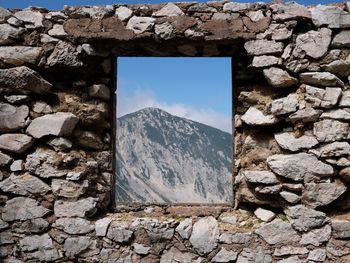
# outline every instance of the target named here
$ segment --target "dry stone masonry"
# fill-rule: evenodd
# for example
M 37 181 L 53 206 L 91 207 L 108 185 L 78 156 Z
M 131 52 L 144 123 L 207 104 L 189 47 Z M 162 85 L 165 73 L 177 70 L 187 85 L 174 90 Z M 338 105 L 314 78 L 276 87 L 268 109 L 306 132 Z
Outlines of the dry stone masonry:
M 0 10 L 0 262 L 228 262 L 280 262 L 350 262 L 350 223 L 348 213 L 350 206 L 350 12 L 350 3 L 306 7 L 295 3 L 282 4 L 210 2 L 206 3 L 172 3 L 156 5 L 116 5 L 85 7 L 65 7 L 61 12 L 32 7 L 22 10 Z M 115 60 L 116 56 L 232 56 L 234 104 L 235 208 L 249 208 L 236 210 L 232 207 L 122 206 L 113 204 L 115 135 Z

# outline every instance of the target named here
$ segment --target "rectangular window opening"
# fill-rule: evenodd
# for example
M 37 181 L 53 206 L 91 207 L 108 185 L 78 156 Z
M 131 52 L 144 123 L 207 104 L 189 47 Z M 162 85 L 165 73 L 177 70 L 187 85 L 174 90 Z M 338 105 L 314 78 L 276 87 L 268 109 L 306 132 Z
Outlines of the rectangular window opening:
M 115 175 L 114 200 L 116 205 L 121 204 L 227 204 L 232 205 L 233 201 L 232 118 L 232 79 L 231 58 L 165 58 L 143 57 L 117 57 L 116 123 L 115 142 Z

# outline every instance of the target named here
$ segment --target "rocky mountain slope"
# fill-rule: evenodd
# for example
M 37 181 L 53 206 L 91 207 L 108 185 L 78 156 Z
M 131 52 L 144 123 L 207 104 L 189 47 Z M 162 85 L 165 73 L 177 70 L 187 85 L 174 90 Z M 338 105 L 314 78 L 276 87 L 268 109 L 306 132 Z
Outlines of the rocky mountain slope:
M 116 197 L 117 202 L 169 203 L 227 203 L 232 201 L 232 182 L 231 169 L 232 143 L 231 134 L 206 125 L 172 115 L 162 110 L 155 108 L 146 108 L 139 111 L 118 118 L 117 127 L 117 164 Z

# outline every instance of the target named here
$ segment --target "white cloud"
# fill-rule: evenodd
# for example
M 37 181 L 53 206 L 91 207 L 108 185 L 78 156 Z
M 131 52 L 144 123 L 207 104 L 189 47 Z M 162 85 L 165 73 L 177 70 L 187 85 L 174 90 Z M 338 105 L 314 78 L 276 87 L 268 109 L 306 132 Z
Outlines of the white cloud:
M 154 93 L 150 90 L 138 89 L 131 95 L 126 95 L 122 93 L 117 95 L 118 103 L 117 115 L 120 116 L 148 107 L 154 107 L 162 109 L 172 114 L 177 116 L 182 117 L 206 124 L 231 133 L 231 117 L 224 114 L 216 111 L 212 109 L 198 109 L 181 103 L 169 104 L 165 102 L 158 101 Z

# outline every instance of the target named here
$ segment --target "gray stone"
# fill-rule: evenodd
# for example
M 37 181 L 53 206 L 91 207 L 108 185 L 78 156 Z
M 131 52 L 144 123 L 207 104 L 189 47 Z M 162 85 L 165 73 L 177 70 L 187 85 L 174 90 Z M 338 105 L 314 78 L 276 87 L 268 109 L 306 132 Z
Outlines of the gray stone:
M 47 231 L 50 225 L 47 221 L 42 218 L 36 218 L 34 219 L 29 220 L 22 222 L 16 222 L 12 224 L 12 228 L 14 232 L 23 234 L 40 233 Z
M 175 230 L 176 230 L 183 239 L 189 239 L 190 236 L 192 232 L 192 218 L 187 218 L 183 220 L 182 220 L 176 228 Z
M 244 47 L 249 55 L 252 56 L 264 55 L 273 54 L 279 54 L 283 52 L 284 45 L 280 42 L 265 40 L 250 40 L 252 41 L 247 41 L 244 45 Z
M 9 165 L 13 160 L 9 155 L 5 154 L 0 151 L 0 167 L 3 167 Z
M 8 226 L 9 228 L 9 224 L 4 221 L 1 219 L 0 220 L 0 230 L 6 229 Z
M 270 156 L 267 158 L 267 162 L 272 171 L 276 173 L 281 176 L 288 178 L 294 181 L 303 181 L 307 182 L 324 177 L 333 175 L 334 171 L 332 166 L 326 164 L 318 160 L 314 155 L 305 153 L 299 153 L 297 154 L 289 154 L 291 155 L 283 154 L 279 154 Z
M 101 219 L 100 219 L 95 222 L 95 228 L 96 236 L 102 236 L 100 237 L 106 236 L 108 228 L 112 220 L 110 218 L 106 217 Z
M 102 84 L 95 84 L 91 86 L 88 89 L 89 96 L 98 98 L 109 101 L 108 100 L 110 99 L 110 91 L 108 87 L 106 85 Z
M 306 207 L 302 205 L 297 205 L 295 206 L 289 207 L 285 211 L 285 212 L 288 216 L 288 218 L 292 225 L 294 229 L 298 230 L 299 231 L 306 232 L 315 228 L 323 226 L 326 222 L 327 218 L 325 213 L 309 208 Z
M 204 255 L 209 253 L 214 250 L 217 246 L 217 244 L 219 237 L 219 229 L 217 221 L 214 217 L 210 216 L 209 217 L 203 218 L 198 220 L 193 226 L 192 235 L 191 233 L 190 241 L 192 245 L 196 250 L 199 254 Z
M 280 98 L 273 101 L 272 100 L 270 112 L 275 115 L 280 115 L 295 112 L 298 108 L 299 106 L 298 95 L 294 93 L 293 93 L 291 94 L 290 94 L 286 97 Z
M 265 222 L 269 222 L 273 220 L 276 216 L 277 215 L 273 212 L 269 210 L 261 208 L 257 208 L 254 212 L 255 216 L 259 219 Z
M 185 15 L 183 11 L 176 5 L 172 3 L 168 3 L 158 11 L 155 12 L 151 15 L 154 17 L 162 17 L 166 16 L 167 17 L 180 16 Z
M 72 143 L 69 139 L 61 137 L 57 138 L 55 138 L 48 141 L 48 144 L 53 147 L 56 151 L 64 151 L 70 149 L 72 147 Z
M 26 256 L 27 258 L 36 259 L 42 262 L 52 262 L 62 258 L 62 255 L 60 255 L 57 249 L 53 248 L 52 249 L 48 249 L 35 251 L 30 253 L 26 253 Z
M 2 7 L 0 7 L 0 22 L 2 23 L 6 21 L 12 14 L 10 11 Z
M 18 220 L 26 220 L 30 219 L 39 218 L 44 216 L 51 211 L 47 209 L 39 205 L 38 205 L 36 200 L 30 198 L 20 197 L 15 197 L 6 202 L 6 204 L 2 212 L 2 218 L 3 220 L 8 222 Z
M 41 117 L 35 118 L 28 127 L 26 131 L 35 138 L 40 138 L 47 135 L 64 136 L 70 136 L 73 131 L 75 127 L 79 120 L 74 114 L 67 112 L 57 112 L 57 113 L 45 115 Z
M 14 104 L 20 104 L 25 102 L 31 99 L 30 98 L 28 95 L 11 95 L 7 96 L 5 95 L 4 97 L 9 103 Z
M 246 180 L 251 183 L 268 184 L 275 184 L 279 183 L 279 181 L 274 173 L 273 173 L 269 171 L 244 171 L 243 174 Z
M 270 251 L 266 250 L 259 246 L 259 247 L 255 249 L 251 248 L 243 248 L 242 252 L 239 255 L 237 261 L 237 263 L 258 263 L 256 262 L 263 263 L 273 263 Z
M 350 254 L 350 244 L 348 240 L 339 240 L 331 238 L 329 242 L 327 243 L 326 248 L 327 254 L 331 257 L 341 257 Z
M 339 60 L 333 61 L 323 67 L 325 70 L 330 72 L 338 76 L 342 77 L 346 77 L 350 75 L 350 59 L 346 59 L 348 60 Z
M 192 260 L 195 256 L 190 253 L 184 252 L 182 252 L 173 246 L 168 250 L 164 251 L 160 259 L 160 263 L 172 263 L 177 262 L 186 263 L 190 263 L 194 262 Z
M 20 240 L 19 245 L 22 251 L 28 251 L 41 250 L 45 250 L 53 248 L 53 244 L 51 239 L 49 235 L 46 233 L 42 235 L 36 235 L 24 237 L 24 238 Z
M 81 217 L 92 216 L 97 210 L 97 199 L 92 197 L 86 197 L 88 198 L 77 200 L 79 201 L 70 201 L 56 200 L 54 206 L 54 210 L 55 216 L 60 217 Z
M 28 24 L 28 27 L 33 28 L 39 28 L 43 27 L 43 16 L 40 12 L 34 11 L 28 9 L 26 10 L 19 11 L 13 14 L 18 19 Z
M 333 142 L 322 146 L 316 149 L 315 150 L 318 156 L 323 157 L 339 157 L 343 155 L 346 156 L 350 155 L 350 144 L 347 142 Z
M 350 90 L 346 90 L 344 91 L 343 91 L 340 102 L 339 101 L 339 106 L 342 107 L 349 107 L 350 105 Z
M 257 234 L 270 245 L 283 244 L 281 243 L 290 242 L 296 242 L 300 240 L 300 237 L 290 224 L 285 222 L 280 219 L 275 219 L 275 220 L 271 222 L 264 225 L 255 231 L 256 235 Z
M 281 191 L 282 187 L 282 185 L 280 184 L 277 185 L 267 186 L 260 185 L 255 188 L 254 191 L 261 194 L 268 194 L 272 195 L 277 194 Z
M 64 249 L 66 253 L 66 256 L 70 258 L 77 258 L 78 255 L 84 256 L 92 256 L 100 252 L 97 248 L 97 241 L 92 239 L 90 238 L 92 237 L 84 236 L 80 236 L 78 237 L 70 237 L 66 239 L 64 245 Z
M 324 87 L 331 86 L 331 87 L 335 86 L 339 86 L 343 87 L 345 85 L 344 84 L 338 77 L 331 73 L 327 72 L 307 72 L 303 73 L 300 73 L 299 76 L 301 82 L 304 83 L 311 85 L 319 86 Z
M 350 47 L 350 30 L 343 30 L 334 36 L 334 37 L 332 41 L 332 46 L 335 47 Z
M 0 45 L 8 45 L 13 43 L 16 39 L 20 39 L 22 36 L 24 32 L 23 28 L 18 28 L 11 25 L 4 23 L 6 24 L 0 24 Z
M 37 113 L 41 113 L 45 114 L 52 113 L 52 109 L 50 105 L 49 106 L 46 102 L 40 101 L 34 101 L 32 104 L 32 110 Z
M 214 20 L 229 20 L 234 19 L 239 17 L 239 14 L 233 14 L 225 13 L 217 12 L 219 13 L 214 13 L 211 19 Z
M 53 226 L 69 234 L 85 234 L 93 231 L 94 229 L 94 225 L 90 224 L 91 223 L 87 220 L 80 218 L 61 218 L 57 219 Z
M 346 139 L 348 135 L 349 125 L 348 123 L 344 123 L 336 120 L 325 119 L 318 122 L 314 123 L 313 132 L 319 142 L 332 142 L 334 141 Z
M 274 124 L 278 122 L 278 119 L 273 115 L 267 115 L 265 114 L 261 111 L 254 107 L 250 107 L 241 117 L 241 120 L 245 123 L 249 125 L 270 125 Z
M 326 55 L 329 46 L 331 41 L 331 37 L 332 31 L 327 28 L 322 28 L 317 31 L 310 30 L 306 33 L 298 35 L 296 39 L 296 43 L 295 48 L 293 51 L 293 55 L 296 57 L 303 58 L 304 53 L 311 58 L 318 59 Z
M 275 263 L 307 263 L 303 260 L 299 260 L 301 259 L 297 256 L 294 256 L 290 257 L 280 260 L 279 260 Z
M 155 18 L 134 16 L 130 18 L 127 24 L 126 28 L 129 29 L 133 30 L 135 34 L 140 34 L 152 29 L 154 25 L 155 21 Z
M 128 8 L 124 6 L 121 6 L 117 8 L 116 7 L 115 14 L 121 21 L 125 21 L 129 19 L 132 15 L 133 11 Z
M 305 184 L 305 187 L 302 194 L 302 204 L 315 208 L 320 206 L 324 206 L 328 205 L 339 198 L 347 189 L 347 188 L 339 179 L 334 182 L 330 183 L 326 182 L 322 183 L 309 183 Z
M 87 180 L 85 180 L 81 182 L 75 182 L 59 179 L 53 179 L 51 184 L 53 195 L 58 196 L 69 198 L 77 198 L 85 193 L 88 188 L 89 185 Z
M 151 249 L 151 247 L 143 244 L 133 243 L 134 251 L 137 254 L 141 255 L 145 255 L 149 254 L 149 253 Z
M 333 232 L 332 233 L 333 237 L 339 239 L 343 239 L 350 238 L 350 221 L 346 220 L 332 220 L 332 228 Z
M 223 11 L 237 12 L 249 9 L 251 6 L 251 4 L 249 3 L 230 2 L 228 2 L 223 5 Z
M 0 135 L 0 149 L 19 154 L 23 153 L 29 149 L 33 144 L 33 138 L 27 135 L 23 134 L 4 134 Z
M 279 193 L 281 197 L 289 203 L 294 204 L 299 202 L 301 198 L 300 197 L 300 196 L 294 193 L 287 191 L 282 191 Z
M 313 23 L 318 27 L 320 27 L 324 25 L 328 26 L 330 28 L 342 28 L 349 27 L 350 25 L 350 14 L 346 12 L 341 8 L 337 6 L 335 6 L 317 5 L 317 6 L 310 8 Z
M 279 256 L 297 255 L 304 255 L 309 253 L 308 249 L 304 247 L 285 246 L 284 246 L 275 249 L 273 255 L 276 256 L 281 257 Z
M 317 249 L 310 251 L 310 252 L 307 258 L 308 260 L 312 260 L 314 262 L 323 262 L 325 261 L 327 256 L 326 253 L 326 251 L 327 250 L 319 248 L 321 249 Z
M 302 235 L 302 237 L 299 244 L 303 246 L 312 245 L 317 247 L 323 244 L 329 240 L 331 236 L 332 230 L 331 226 L 327 224 L 323 227 L 322 228 L 314 229 Z
M 220 243 L 231 244 L 235 244 L 248 245 L 251 243 L 252 239 L 252 234 L 250 233 L 234 233 L 224 232 L 224 233 L 220 235 L 219 240 Z
M 332 119 L 341 120 L 349 121 L 350 119 L 350 112 L 346 109 L 337 109 L 333 110 L 330 110 L 321 114 L 320 118 Z
M 160 37 L 167 40 L 168 39 L 169 39 L 173 36 L 172 34 L 174 29 L 172 25 L 168 22 L 165 23 L 161 24 L 159 24 L 155 25 L 155 33 Z
M 33 92 L 38 94 L 42 94 L 48 92 L 52 87 L 52 85 L 44 79 L 35 71 L 25 66 L 18 67 L 7 69 L 0 69 L 0 88 L 4 88 L 16 91 L 22 94 L 26 94 L 30 92 Z M 1 27 L 0 30 L 1 33 Z
M 292 30 L 288 28 L 287 24 L 271 23 L 268 29 L 264 32 L 257 35 L 257 39 L 267 39 L 271 38 L 273 40 L 283 40 L 290 39 L 292 35 Z
M 66 14 L 68 12 L 70 16 L 70 17 L 75 18 L 90 17 L 94 19 L 102 19 L 108 16 L 111 16 L 114 10 L 114 9 L 113 5 L 97 5 L 99 6 L 94 6 L 74 7 L 66 7 L 65 10 Z
M 74 172 L 71 171 L 67 173 L 66 179 L 72 181 L 77 181 L 81 179 L 82 179 L 85 174 L 84 172 L 79 172 L 81 171 Z
M 13 233 L 9 230 L 7 231 L 2 231 L 0 237 L 0 245 L 6 245 L 15 243 L 15 241 Z
M 288 62 L 287 61 L 285 65 L 286 69 L 295 73 L 297 73 L 301 71 L 306 69 L 310 64 L 309 60 L 305 59 L 300 59 L 298 60 L 293 60 Z
M 29 113 L 29 108 L 25 105 L 24 105 L 17 107 L 11 105 L 6 103 L 0 103 L 0 131 L 3 132 L 15 131 L 25 127 L 27 124 L 27 120 Z
M 23 25 L 23 22 L 18 19 L 14 17 L 9 17 L 11 18 L 7 19 L 7 23 L 16 27 L 19 27 Z
M 309 19 L 311 18 L 311 14 L 307 7 L 303 5 L 301 5 L 295 2 L 288 2 L 284 3 L 279 3 L 273 4 L 269 7 L 273 9 L 273 19 L 279 21 L 283 21 L 295 19 Z
M 0 189 L 5 192 L 10 193 L 21 195 L 43 195 L 52 189 L 49 186 L 38 178 L 28 173 L 27 173 L 20 175 L 15 175 L 13 172 L 9 177 L 1 182 L 0 183 Z
M 221 214 L 220 218 L 219 219 L 222 223 L 234 225 L 237 224 L 237 217 L 233 215 L 229 215 Z
M 48 31 L 48 35 L 50 35 L 50 36 L 59 38 L 66 37 L 68 35 L 65 31 L 63 27 L 64 26 L 59 24 L 55 24 L 54 23 L 53 28 Z
M 272 68 L 265 69 L 264 68 L 263 73 L 268 83 L 272 86 L 278 88 L 286 88 L 294 85 L 298 83 L 297 79 L 291 76 L 290 76 L 288 72 L 276 67 L 270 67 Z
M 261 56 L 254 56 L 252 63 L 252 66 L 258 68 L 267 67 L 279 64 L 280 63 L 280 59 L 279 58 L 274 56 L 263 55 Z
M 47 66 L 52 67 L 65 67 L 74 68 L 81 67 L 83 66 L 83 62 L 79 59 L 77 50 L 76 50 L 75 46 L 67 42 L 61 41 L 56 44 L 54 51 L 51 54 L 47 59 Z
M 55 44 L 59 42 L 60 40 L 56 38 L 50 36 L 46 34 L 40 34 L 40 42 L 45 44 L 47 43 L 51 43 Z
M 286 132 L 282 133 L 278 133 L 274 135 L 274 137 L 280 147 L 287 150 L 294 152 L 299 151 L 303 149 L 308 149 L 313 147 L 318 144 L 318 141 L 312 136 L 303 135 L 303 136 L 297 138 L 293 135 L 294 134 L 289 132 Z
M 17 46 L 8 47 L 6 47 L 0 47 L 0 61 L 10 65 L 20 66 L 26 63 L 35 64 L 37 63 L 40 58 L 42 54 L 43 50 L 41 47 Z
M 312 108 L 306 108 L 304 109 L 298 110 L 298 111 L 290 115 L 288 115 L 290 116 L 286 119 L 292 122 L 304 122 L 304 123 L 317 121 L 322 112 L 321 110 L 316 110 Z
M 104 145 L 101 139 L 95 132 L 79 130 L 75 132 L 75 142 L 81 146 L 85 148 L 97 150 L 102 150 Z
M 236 260 L 238 255 L 238 253 L 234 251 L 230 250 L 226 250 L 225 248 L 221 248 L 221 250 L 212 258 L 212 262 L 231 262 Z
M 112 221 L 110 225 L 108 230 L 107 235 L 108 238 L 113 240 L 116 242 L 121 243 L 129 242 L 134 232 L 128 229 L 128 225 L 126 222 Z

